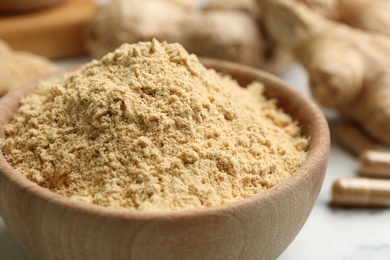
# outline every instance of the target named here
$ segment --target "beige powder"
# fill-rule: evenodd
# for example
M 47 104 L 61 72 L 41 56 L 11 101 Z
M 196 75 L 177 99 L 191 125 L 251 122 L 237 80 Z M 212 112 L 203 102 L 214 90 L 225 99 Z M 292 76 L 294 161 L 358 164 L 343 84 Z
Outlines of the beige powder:
M 190 55 L 178 44 L 160 43 L 154 40 L 149 42 L 123 46 L 98 61 L 94 61 L 63 78 L 41 83 L 33 94 L 24 99 L 14 121 L 6 127 L 6 138 L 2 148 L 9 163 L 28 178 L 38 184 L 62 195 L 86 202 L 113 207 L 135 208 L 141 210 L 174 210 L 207 207 L 241 199 L 266 190 L 287 178 L 304 162 L 309 141 L 301 135 L 301 130 L 295 121 L 276 106 L 276 100 L 268 100 L 262 95 L 263 87 L 260 83 L 253 83 L 246 89 L 240 88 L 234 80 L 205 68 L 194 55 Z

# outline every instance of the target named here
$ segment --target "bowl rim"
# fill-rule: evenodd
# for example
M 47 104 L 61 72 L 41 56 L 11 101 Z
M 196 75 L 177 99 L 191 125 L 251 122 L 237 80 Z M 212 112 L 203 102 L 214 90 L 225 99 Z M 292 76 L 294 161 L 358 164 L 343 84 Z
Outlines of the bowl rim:
M 222 69 L 239 71 L 249 75 L 250 74 L 252 78 L 256 78 L 268 88 L 268 86 L 275 87 L 284 91 L 287 96 L 293 96 L 297 101 L 297 105 L 298 109 L 303 110 L 299 105 L 304 104 L 305 112 L 303 117 L 308 118 L 307 122 L 310 122 L 309 130 L 312 134 L 309 138 L 309 147 L 307 157 L 301 166 L 289 177 L 278 184 L 263 192 L 245 198 L 219 205 L 204 208 L 188 209 L 183 209 L 172 211 L 143 211 L 135 209 L 119 208 L 115 208 L 87 203 L 66 197 L 49 190 L 28 179 L 11 166 L 5 159 L 0 142 L 0 178 L 6 178 L 10 185 L 14 185 L 18 188 L 32 193 L 42 199 L 50 203 L 66 208 L 71 208 L 77 212 L 95 215 L 95 214 L 102 215 L 113 218 L 128 219 L 143 219 L 141 220 L 188 218 L 206 216 L 234 211 L 238 208 L 250 207 L 254 204 L 259 204 L 263 201 L 273 197 L 278 196 L 289 189 L 289 187 L 301 184 L 307 179 L 308 175 L 316 175 L 322 173 L 308 169 L 314 168 L 319 162 L 327 164 L 330 151 L 330 137 L 328 125 L 324 115 L 318 106 L 311 99 L 292 87 L 281 79 L 267 72 L 248 66 L 232 62 L 215 59 L 205 58 L 200 58 L 201 62 L 208 68 L 213 68 L 217 67 Z M 0 140 L 5 138 L 4 126 L 10 122 L 14 114 L 9 107 L 20 101 L 20 98 L 31 92 L 39 81 L 39 79 L 26 84 L 10 92 L 0 99 L 0 111 L 7 111 L 10 116 L 9 120 L 4 120 L 4 115 L 0 115 Z M 321 185 L 325 174 L 325 170 L 319 178 Z M 59 70 L 54 76 L 60 74 L 63 70 Z M 52 73 L 51 75 L 40 79 L 44 79 L 52 77 Z M 71 70 L 77 66 L 69 68 Z M 300 120 L 297 121 L 301 124 Z

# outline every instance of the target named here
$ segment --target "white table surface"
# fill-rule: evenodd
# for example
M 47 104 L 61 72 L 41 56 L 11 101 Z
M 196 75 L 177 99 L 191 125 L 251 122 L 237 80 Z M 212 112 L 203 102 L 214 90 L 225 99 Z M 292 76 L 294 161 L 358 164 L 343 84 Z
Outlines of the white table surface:
M 322 189 L 316 204 L 309 218 L 301 231 L 292 243 L 278 259 L 283 260 L 304 260 L 308 259 L 325 260 L 333 259 L 358 260 L 380 260 L 390 259 L 390 210 L 384 209 L 350 209 L 334 208 L 329 205 L 331 197 L 330 191 L 333 181 L 338 177 L 356 175 L 357 167 L 357 160 L 336 144 L 332 142 L 331 149 L 331 154 L 327 172 Z M 0 217 L 0 259 L 9 260 L 25 260 L 30 259 L 13 238 Z M 279 75 L 296 88 L 309 95 L 307 84 L 307 77 L 301 66 L 293 65 L 284 73 Z M 60 65 L 64 67 L 88 60 L 88 58 L 61 60 Z M 335 119 L 334 114 L 326 112 L 328 119 L 331 124 Z

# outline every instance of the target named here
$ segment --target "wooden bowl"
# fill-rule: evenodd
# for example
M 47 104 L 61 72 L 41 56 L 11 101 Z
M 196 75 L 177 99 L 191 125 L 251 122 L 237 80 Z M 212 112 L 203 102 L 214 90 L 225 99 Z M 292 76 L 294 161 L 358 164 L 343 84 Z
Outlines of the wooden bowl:
M 0 150 L 0 213 L 9 229 L 16 239 L 31 256 L 37 259 L 160 259 L 276 259 L 292 241 L 303 226 L 313 207 L 321 187 L 325 172 L 330 148 L 330 141 L 327 123 L 318 107 L 310 100 L 294 89 L 270 74 L 245 66 L 223 61 L 205 59 L 201 61 L 207 66 L 231 75 L 244 85 L 256 79 L 265 83 L 267 96 L 278 98 L 281 107 L 299 121 L 303 128 L 304 134 L 310 137 L 308 156 L 304 163 L 292 176 L 267 191 L 248 198 L 218 206 L 202 209 L 167 212 L 146 212 L 122 209 L 116 209 L 83 203 L 56 194 L 28 180 L 8 164 Z M 4 138 L 4 125 L 10 122 L 18 107 L 20 98 L 33 90 L 37 83 L 32 83 L 9 93 L 0 102 L 0 138 Z

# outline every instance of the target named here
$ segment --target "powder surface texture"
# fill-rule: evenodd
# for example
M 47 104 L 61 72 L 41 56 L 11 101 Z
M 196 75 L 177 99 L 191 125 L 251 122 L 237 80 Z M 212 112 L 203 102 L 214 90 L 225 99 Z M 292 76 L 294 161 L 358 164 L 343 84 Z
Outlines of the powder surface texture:
M 96 60 L 65 76 L 40 83 L 34 93 L 22 100 L 20 108 L 13 122 L 6 126 L 6 136 L 2 148 L 8 162 L 29 179 L 59 194 L 82 201 L 116 208 L 120 207 L 143 210 L 175 210 L 208 207 L 248 197 L 268 189 L 284 180 L 297 170 L 307 157 L 308 139 L 302 136 L 300 127 L 293 119 L 278 107 L 275 100 L 267 99 L 263 94 L 263 85 L 257 82 L 250 84 L 245 90 L 229 77 L 205 68 L 194 55 L 190 55 L 178 44 L 161 43 L 154 41 L 122 46 L 100 60 Z

